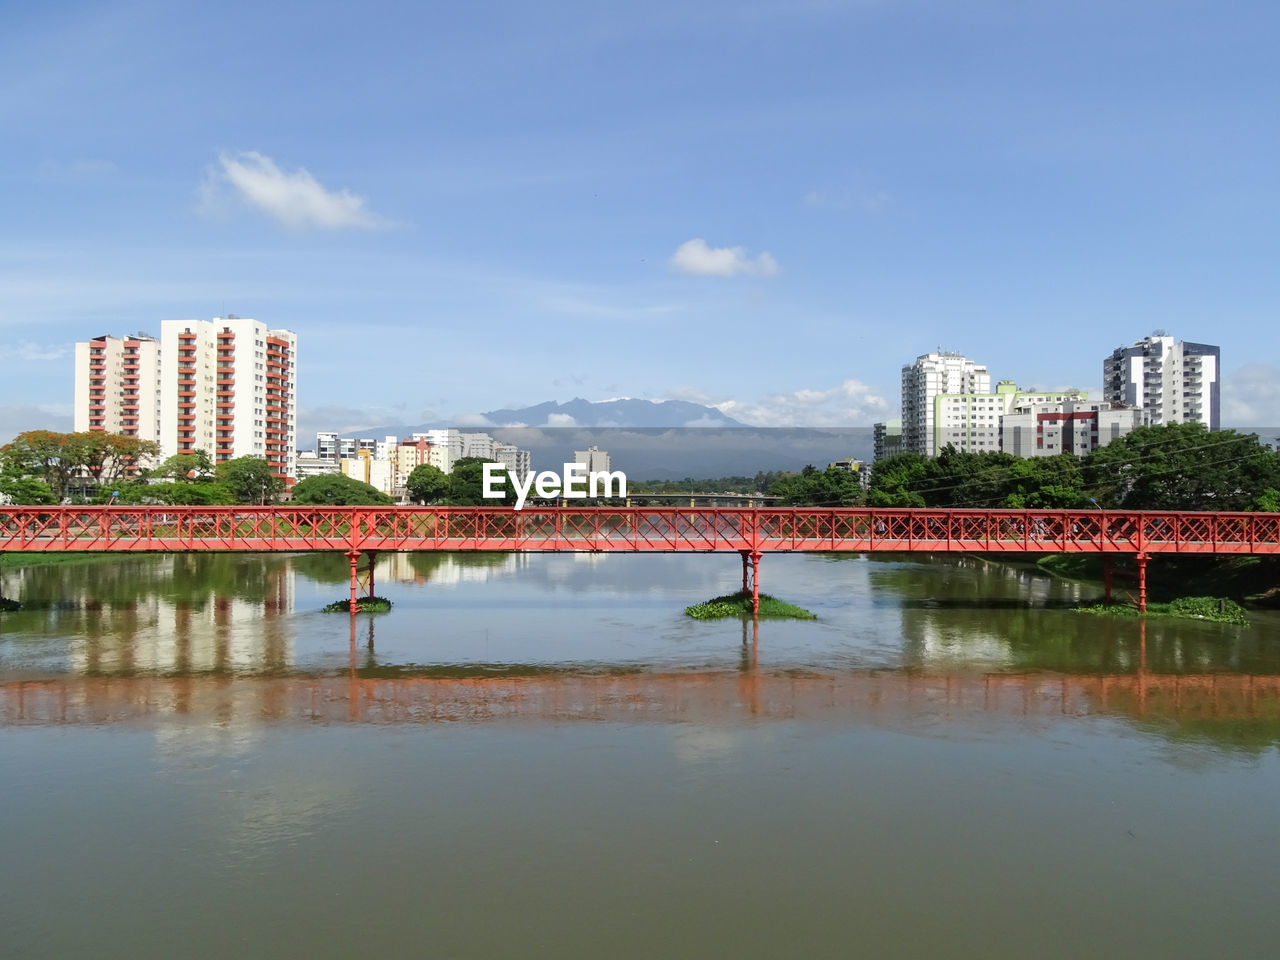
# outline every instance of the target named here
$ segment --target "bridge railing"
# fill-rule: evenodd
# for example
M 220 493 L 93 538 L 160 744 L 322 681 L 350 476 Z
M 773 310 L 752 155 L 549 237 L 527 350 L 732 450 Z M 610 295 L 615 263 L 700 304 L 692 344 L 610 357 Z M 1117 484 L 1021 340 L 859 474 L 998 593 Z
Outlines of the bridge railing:
M 67 507 L 0 507 L 0 551 L 369 550 L 373 549 L 678 551 L 839 551 L 1175 553 L 1280 553 L 1280 515 L 1263 513 L 1200 513 L 832 508 L 540 507 L 516 511 L 508 507 Z

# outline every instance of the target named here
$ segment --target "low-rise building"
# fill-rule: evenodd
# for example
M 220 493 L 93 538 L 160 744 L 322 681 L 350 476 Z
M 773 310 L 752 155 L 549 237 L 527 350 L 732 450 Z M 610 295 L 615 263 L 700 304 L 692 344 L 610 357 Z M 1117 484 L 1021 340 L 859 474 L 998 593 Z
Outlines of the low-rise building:
M 1004 416 L 1001 425 L 1001 445 L 1004 452 L 1023 458 L 1069 453 L 1084 456 L 1143 425 L 1144 413 L 1142 409 L 1104 402 L 1089 402 L 1085 400 L 1067 400 L 1058 402 L 1030 402 L 1020 405 L 1011 413 Z

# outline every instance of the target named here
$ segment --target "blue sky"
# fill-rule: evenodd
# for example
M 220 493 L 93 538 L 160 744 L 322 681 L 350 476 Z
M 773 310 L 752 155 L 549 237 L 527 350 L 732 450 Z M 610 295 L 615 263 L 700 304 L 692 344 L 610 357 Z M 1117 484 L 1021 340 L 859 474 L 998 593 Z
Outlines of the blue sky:
M 1097 388 L 1104 354 L 1155 329 L 1223 346 L 1225 424 L 1280 423 L 1280 368 L 1275 349 L 1280 76 L 1273 63 L 1280 7 L 1273 3 L 795 0 L 791 2 L 344 4 L 6 3 L 0 55 L 0 435 L 43 424 L 70 428 L 71 343 L 106 332 L 158 331 L 160 320 L 237 312 L 299 333 L 301 431 L 427 420 L 578 396 L 701 399 L 758 425 L 864 425 L 897 411 L 900 365 L 938 346 L 963 352 L 1027 386 Z

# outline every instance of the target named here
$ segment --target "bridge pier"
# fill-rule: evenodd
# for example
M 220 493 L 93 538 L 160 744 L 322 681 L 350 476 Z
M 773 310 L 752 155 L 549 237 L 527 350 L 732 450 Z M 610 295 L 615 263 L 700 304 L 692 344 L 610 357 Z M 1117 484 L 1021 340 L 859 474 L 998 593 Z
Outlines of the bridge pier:
M 1103 577 L 1106 603 L 1112 602 L 1112 565 L 1110 555 L 1104 553 L 1103 558 Z
M 1139 612 L 1146 612 L 1147 594 L 1146 571 L 1148 555 L 1144 553 L 1139 553 L 1136 558 L 1138 569 L 1139 589 L 1138 608 Z
M 350 614 L 354 616 L 358 611 L 358 580 L 357 567 L 359 559 L 361 555 L 360 551 L 354 549 L 346 552 L 347 557 L 350 565 L 350 593 L 349 608 Z
M 752 570 L 752 611 L 754 617 L 758 613 L 759 605 L 759 567 L 762 554 L 757 551 L 752 551 L 750 555 Z
M 747 592 L 749 584 L 748 574 L 750 561 L 750 551 L 746 550 L 740 551 L 742 563 L 742 593 L 745 594 Z

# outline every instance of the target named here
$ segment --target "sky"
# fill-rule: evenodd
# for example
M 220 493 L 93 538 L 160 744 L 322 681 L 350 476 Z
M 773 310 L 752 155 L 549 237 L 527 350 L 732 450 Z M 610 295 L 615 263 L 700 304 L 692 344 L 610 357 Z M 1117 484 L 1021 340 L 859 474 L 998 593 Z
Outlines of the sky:
M 299 441 L 315 430 L 473 418 L 480 411 L 582 397 L 678 398 L 708 403 L 756 426 L 863 426 L 898 412 L 900 366 L 936 348 L 958 351 L 1027 387 L 1099 389 L 1103 356 L 1156 330 L 1222 347 L 1224 425 L 1280 424 L 1280 360 L 1276 354 L 1280 70 L 1274 64 L 1280 4 L 1167 0 L 817 0 L 399 3 L 22 3 L 0 0 L 0 439 L 39 425 L 70 430 L 73 342 L 106 333 L 158 332 L 161 320 L 240 314 L 299 334 Z

